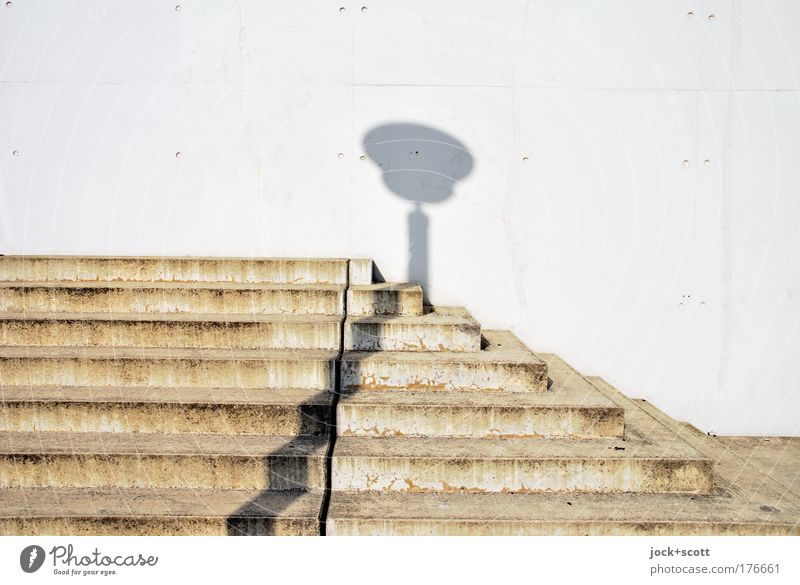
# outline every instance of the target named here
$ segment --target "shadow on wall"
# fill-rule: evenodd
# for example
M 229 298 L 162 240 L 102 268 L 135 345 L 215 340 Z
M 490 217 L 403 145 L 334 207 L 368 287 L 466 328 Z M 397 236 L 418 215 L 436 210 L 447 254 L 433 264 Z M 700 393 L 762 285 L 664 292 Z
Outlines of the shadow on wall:
M 413 203 L 415 207 L 408 213 L 408 264 L 407 281 L 421 283 L 425 291 L 432 290 L 429 269 L 430 246 L 429 233 L 429 220 L 424 210 L 424 204 L 434 204 L 442 202 L 452 196 L 456 184 L 470 173 L 474 166 L 473 158 L 466 147 L 457 139 L 443 132 L 430 127 L 411 123 L 393 123 L 375 127 L 366 133 L 363 140 L 364 150 L 372 161 L 379 167 L 384 183 L 394 194 Z

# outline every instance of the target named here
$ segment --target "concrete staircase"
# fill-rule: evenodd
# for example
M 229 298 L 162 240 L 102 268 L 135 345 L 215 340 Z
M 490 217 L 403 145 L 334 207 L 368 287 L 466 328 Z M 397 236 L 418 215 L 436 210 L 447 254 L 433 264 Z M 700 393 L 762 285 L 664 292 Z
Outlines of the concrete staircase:
M 326 260 L 4 257 L 0 259 L 0 381 L 2 385 L 0 427 L 0 532 L 16 534 L 318 534 L 327 478 L 327 457 L 349 261 Z
M 510 331 L 485 331 L 463 307 L 425 307 L 419 284 L 373 283 L 370 260 L 0 257 L 0 534 L 376 534 L 573 534 L 798 533 L 799 490 L 764 477 L 706 437 L 672 420 L 646 403 L 630 401 L 600 379 L 584 378 L 557 356 L 531 353 Z

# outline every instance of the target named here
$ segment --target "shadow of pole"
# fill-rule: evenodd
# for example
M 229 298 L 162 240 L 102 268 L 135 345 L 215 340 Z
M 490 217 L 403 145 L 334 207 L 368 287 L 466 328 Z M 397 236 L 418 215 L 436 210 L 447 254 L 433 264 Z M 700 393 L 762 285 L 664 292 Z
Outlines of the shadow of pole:
M 474 160 L 467 148 L 458 140 L 452 136 L 434 128 L 418 124 L 401 122 L 377 126 L 366 133 L 363 140 L 364 150 L 381 171 L 384 183 L 391 192 L 403 199 L 413 202 L 414 206 L 408 215 L 408 266 L 407 281 L 421 284 L 426 291 L 431 290 L 430 261 L 430 220 L 424 209 L 424 204 L 436 204 L 451 198 L 456 184 L 470 173 L 474 166 Z

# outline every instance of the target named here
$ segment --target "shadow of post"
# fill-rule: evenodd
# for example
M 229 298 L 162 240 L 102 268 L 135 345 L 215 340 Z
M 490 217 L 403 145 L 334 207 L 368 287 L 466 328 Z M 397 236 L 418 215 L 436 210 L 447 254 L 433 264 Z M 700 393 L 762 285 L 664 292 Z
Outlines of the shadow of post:
M 434 128 L 413 123 L 400 122 L 381 125 L 369 130 L 363 138 L 363 147 L 368 156 L 379 167 L 384 182 L 388 189 L 401 198 L 413 202 L 414 206 L 408 215 L 408 262 L 407 281 L 421 284 L 425 291 L 431 291 L 429 218 L 424 209 L 424 204 L 436 204 L 446 200 L 452 195 L 456 184 L 470 173 L 474 166 L 474 160 L 467 148 L 458 140 L 452 136 Z
M 322 496 L 329 487 L 328 466 L 327 460 L 331 443 L 331 433 L 336 431 L 333 421 L 335 410 L 335 389 L 322 390 L 306 401 L 297 405 L 301 422 L 297 434 L 287 437 L 283 445 L 265 456 L 266 475 L 264 487 L 259 494 L 227 517 L 226 522 L 228 535 L 273 535 L 278 522 L 282 523 L 282 533 L 306 533 L 305 525 L 310 517 L 306 515 L 294 518 L 281 515 L 291 508 L 298 500 L 307 494 L 315 492 Z M 313 517 L 319 527 L 322 519 L 318 510 Z M 335 376 L 337 359 L 336 363 L 331 363 Z M 280 392 L 274 389 L 263 389 L 267 391 Z M 298 523 L 292 527 L 292 520 Z

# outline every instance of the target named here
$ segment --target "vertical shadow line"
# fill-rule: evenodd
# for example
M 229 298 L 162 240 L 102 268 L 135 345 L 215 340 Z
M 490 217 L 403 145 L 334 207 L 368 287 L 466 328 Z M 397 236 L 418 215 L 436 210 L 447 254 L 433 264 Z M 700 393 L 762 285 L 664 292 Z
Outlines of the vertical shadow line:
M 325 459 L 325 469 L 326 485 L 319 517 L 320 529 L 320 536 L 326 536 L 327 518 L 332 492 L 332 460 L 337 434 L 337 411 L 341 390 L 341 371 L 343 358 L 345 330 L 348 312 L 347 297 L 350 286 L 350 260 L 348 257 L 346 268 L 346 282 L 342 297 L 342 317 L 340 324 L 339 348 L 334 365 L 334 382 L 332 390 L 333 396 L 330 404 L 329 423 L 329 435 L 328 446 Z

